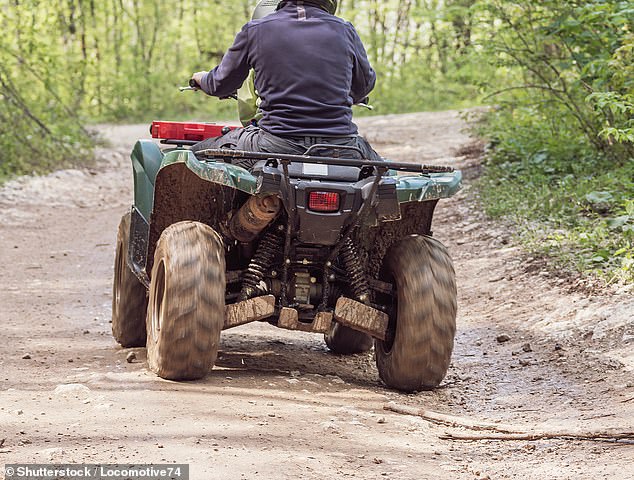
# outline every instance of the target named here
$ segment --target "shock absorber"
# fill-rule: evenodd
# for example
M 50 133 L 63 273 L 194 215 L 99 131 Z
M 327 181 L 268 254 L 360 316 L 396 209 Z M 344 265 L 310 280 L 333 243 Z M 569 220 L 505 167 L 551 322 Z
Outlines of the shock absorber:
M 279 236 L 275 229 L 271 229 L 264 235 L 257 248 L 256 252 L 251 259 L 244 276 L 240 296 L 240 300 L 246 300 L 255 296 L 261 289 L 260 284 L 264 279 L 265 272 L 270 268 L 275 257 L 281 250 L 284 239 Z
M 358 252 L 351 238 L 347 238 L 344 243 L 341 249 L 340 256 L 349 278 L 349 282 L 353 292 L 357 300 L 363 303 L 369 303 L 370 299 L 370 290 L 364 270 L 359 258 Z

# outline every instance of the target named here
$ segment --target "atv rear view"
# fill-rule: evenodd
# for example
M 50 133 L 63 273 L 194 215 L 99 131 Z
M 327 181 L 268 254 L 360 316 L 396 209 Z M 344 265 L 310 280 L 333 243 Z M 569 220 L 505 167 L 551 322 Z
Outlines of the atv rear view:
M 374 344 L 379 375 L 386 385 L 406 392 L 432 388 L 441 383 L 449 366 L 455 334 L 456 288 L 454 269 L 446 248 L 431 236 L 432 215 L 439 199 L 451 196 L 460 188 L 461 174 L 453 168 L 352 159 L 348 148 L 315 144 L 303 156 L 214 149 L 193 153 L 187 147 L 200 140 L 216 136 L 232 127 L 154 121 L 152 135 L 168 147 L 163 150 L 151 140 L 139 140 L 132 153 L 134 176 L 134 204 L 119 225 L 113 294 L 113 334 L 122 347 L 147 346 L 148 367 L 163 378 L 181 380 L 204 378 L 216 360 L 221 331 L 255 321 L 265 321 L 280 328 L 324 334 L 327 347 L 336 354 L 368 352 Z M 245 159 L 258 161 L 250 172 L 233 163 Z

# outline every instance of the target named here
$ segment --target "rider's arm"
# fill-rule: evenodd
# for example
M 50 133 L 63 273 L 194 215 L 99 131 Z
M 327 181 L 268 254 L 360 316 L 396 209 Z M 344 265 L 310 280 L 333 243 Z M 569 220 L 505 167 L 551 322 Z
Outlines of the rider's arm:
M 369 62 L 366 51 L 354 27 L 350 23 L 351 35 L 351 39 L 354 53 L 353 76 L 351 90 L 351 94 L 354 103 L 358 103 L 362 101 L 367 97 L 374 87 L 376 82 L 376 75 Z
M 207 94 L 220 97 L 227 97 L 235 93 L 243 83 L 247 77 L 249 72 L 248 51 L 248 29 L 246 25 L 236 37 L 234 42 L 224 56 L 220 64 L 211 71 L 201 77 L 199 83 L 202 90 Z

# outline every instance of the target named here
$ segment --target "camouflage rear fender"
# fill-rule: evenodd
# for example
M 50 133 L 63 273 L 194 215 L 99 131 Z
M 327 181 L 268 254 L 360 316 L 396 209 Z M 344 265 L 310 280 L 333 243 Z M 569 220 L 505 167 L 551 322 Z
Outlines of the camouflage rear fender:
M 400 176 L 394 177 L 397 181 L 397 192 L 398 200 L 400 204 L 412 202 L 421 202 L 451 197 L 461 189 L 462 177 L 461 171 L 456 171 L 449 173 L 434 173 L 426 175 L 416 175 Z
M 134 173 L 134 185 L 135 193 L 133 215 L 137 225 L 137 234 L 144 237 L 134 244 L 140 247 L 134 254 L 131 267 L 142 282 L 147 283 L 148 275 L 152 267 L 155 245 L 164 229 L 174 223 L 187 220 L 203 222 L 220 232 L 222 222 L 227 219 L 230 211 L 243 204 L 248 196 L 254 194 L 256 189 L 256 178 L 243 168 L 222 162 L 198 160 L 190 150 L 179 149 L 163 152 L 155 142 L 141 139 L 135 146 L 131 155 Z
M 248 194 L 254 194 L 256 189 L 256 178 L 243 168 L 220 161 L 208 160 L 200 160 L 189 150 L 175 150 L 166 154 L 161 165 L 161 169 L 167 168 L 172 165 L 180 163 L 184 163 L 190 170 L 203 180 L 220 185 L 232 188 Z
M 141 214 L 148 220 L 153 209 L 154 192 L 156 179 L 160 171 L 178 165 L 184 166 L 203 181 L 237 190 L 250 195 L 256 194 L 257 179 L 243 168 L 222 162 L 209 160 L 200 161 L 190 150 L 176 149 L 164 154 L 154 142 L 146 140 L 140 140 L 135 146 L 131 156 L 134 170 L 135 194 L 135 205 Z M 451 197 L 461 188 L 462 175 L 460 171 L 455 171 L 451 173 L 442 173 L 423 175 L 409 175 L 393 176 L 397 181 L 396 189 L 399 203 L 418 202 Z
M 247 194 L 254 194 L 256 186 L 256 178 L 243 168 L 216 161 L 199 161 L 190 150 L 178 149 L 163 153 L 155 142 L 147 140 L 140 140 L 136 144 L 131 155 L 134 173 L 134 180 L 135 206 L 148 222 L 154 209 L 154 200 L 156 184 L 161 181 L 162 171 L 174 168 L 184 167 L 200 179 L 211 184 L 234 189 Z

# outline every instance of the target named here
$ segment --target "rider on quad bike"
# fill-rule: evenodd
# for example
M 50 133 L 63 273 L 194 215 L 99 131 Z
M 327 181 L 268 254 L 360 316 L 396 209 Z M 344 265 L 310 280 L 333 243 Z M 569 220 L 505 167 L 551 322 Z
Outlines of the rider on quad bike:
M 224 97 L 234 94 L 254 70 L 253 94 L 261 96 L 259 125 L 240 129 L 207 123 L 153 121 L 150 134 L 167 148 L 147 139 L 138 140 L 133 150 L 134 202 L 119 224 L 113 285 L 112 332 L 122 347 L 147 346 L 148 367 L 163 379 L 178 380 L 202 379 L 216 362 L 222 331 L 262 320 L 282 329 L 322 334 L 329 351 L 339 354 L 363 353 L 374 347 L 378 375 L 387 386 L 408 392 L 437 387 L 447 373 L 453 348 L 457 304 L 455 274 L 447 248 L 431 236 L 432 215 L 439 200 L 453 195 L 460 189 L 461 173 L 450 167 L 380 159 L 353 125 L 351 106 L 364 99 L 373 87 L 376 79 L 354 27 L 334 16 L 335 1 L 280 1 L 275 12 L 246 24 L 217 69 L 195 74 L 189 88 L 199 87 L 209 94 Z
M 235 130 L 221 137 L 206 140 L 191 148 L 194 152 L 214 148 L 234 148 L 240 150 L 274 153 L 303 154 L 311 145 L 320 144 L 357 147 L 366 159 L 377 160 L 382 159 L 358 133 L 357 127 L 352 121 L 352 105 L 363 101 L 375 86 L 376 75 L 370 64 L 364 47 L 353 25 L 335 16 L 337 0 L 286 0 L 278 3 L 276 12 L 245 24 L 218 66 L 209 72 L 196 72 L 191 79 L 207 94 L 219 97 L 232 96 L 249 77 L 250 69 L 255 71 L 255 88 L 261 100 L 259 107 L 262 116 L 257 125 Z M 238 165 L 249 168 L 254 164 L 254 160 L 242 160 Z M 334 152 L 322 148 L 320 154 L 327 156 Z

